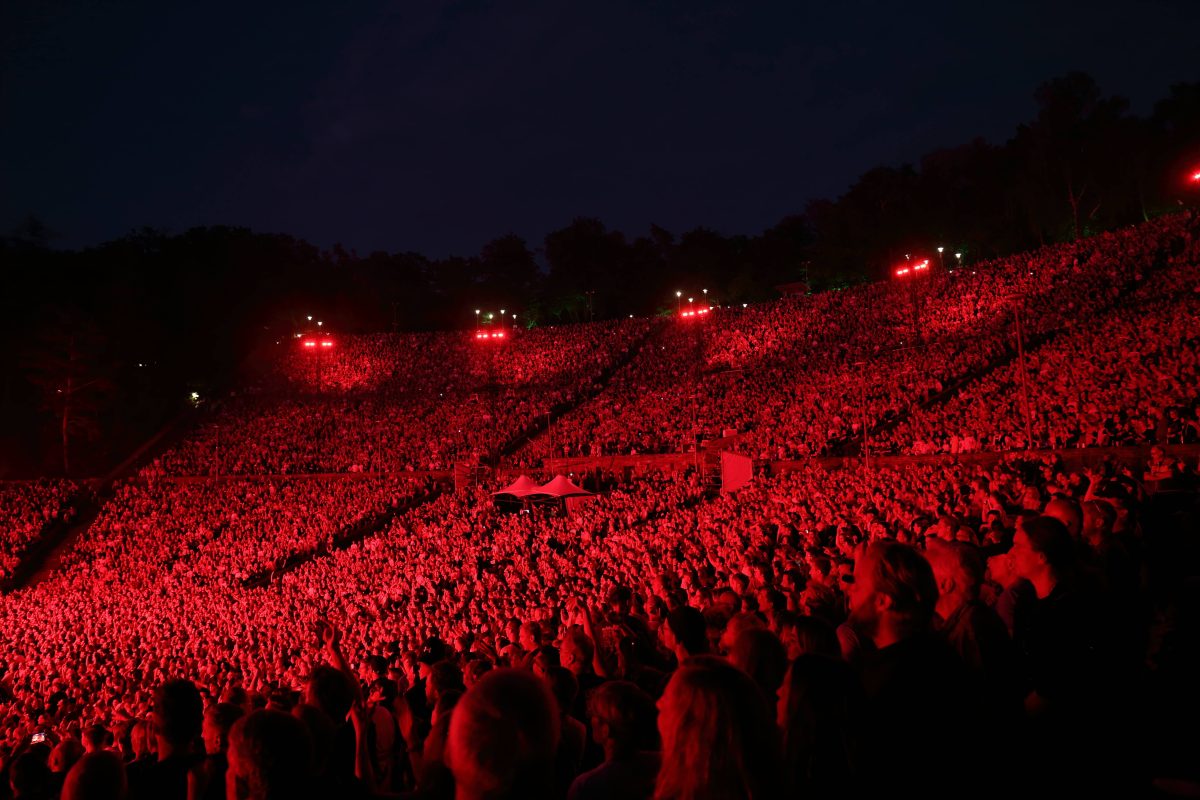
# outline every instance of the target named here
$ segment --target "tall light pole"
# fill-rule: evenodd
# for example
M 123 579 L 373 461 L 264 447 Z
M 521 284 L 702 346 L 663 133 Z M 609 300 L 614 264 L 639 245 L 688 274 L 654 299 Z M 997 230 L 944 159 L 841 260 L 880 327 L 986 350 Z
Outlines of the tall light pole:
M 682 292 L 677 290 L 675 293 L 677 300 L 677 317 L 681 312 L 681 302 Z
M 944 250 L 944 246 L 938 246 L 937 251 L 939 255 L 939 268 L 944 272 L 945 269 L 944 264 L 944 258 L 943 254 Z
M 957 252 L 954 254 L 957 261 L 957 268 L 961 269 L 962 265 L 962 252 Z

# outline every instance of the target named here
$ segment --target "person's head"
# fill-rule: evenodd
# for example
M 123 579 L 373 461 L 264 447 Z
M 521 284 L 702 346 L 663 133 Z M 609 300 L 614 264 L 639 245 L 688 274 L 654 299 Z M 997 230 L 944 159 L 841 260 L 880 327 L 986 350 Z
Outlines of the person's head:
M 111 738 L 109 732 L 103 725 L 96 724 L 85 727 L 81 735 L 82 744 L 86 753 L 92 753 L 104 750 L 109 746 Z
M 789 615 L 782 616 L 780 623 L 780 638 L 784 645 L 789 661 L 793 660 L 803 654 L 820 654 L 836 658 L 840 657 L 841 651 L 835 628 L 824 620 L 806 615 Z
M 1068 574 L 1074 565 L 1074 545 L 1066 528 L 1058 519 L 1043 516 L 1025 520 L 1014 536 L 1013 545 L 1009 553 L 1015 575 L 1030 580 L 1036 586 L 1043 584 L 1052 586 Z
M 752 679 L 723 659 L 708 655 L 689 659 L 673 674 L 658 704 L 658 726 L 662 742 L 662 763 L 657 780 L 655 796 L 676 798 L 703 797 L 751 798 L 768 796 L 778 789 L 780 776 L 778 738 L 769 703 Z
M 9 782 L 14 798 L 37 798 L 48 797 L 52 778 L 52 774 L 47 764 L 44 750 L 32 749 L 16 757 L 9 768 Z
M 81 758 L 70 770 L 65 779 L 61 796 L 62 800 L 123 800 L 127 792 L 127 784 L 125 767 L 118 754 L 110 751 L 91 752 Z
M 766 627 L 760 616 L 752 612 L 740 612 L 730 617 L 721 634 L 718 642 L 721 653 L 729 653 L 732 649 L 734 643 L 743 632 L 752 628 L 761 628 Z
M 958 542 L 944 542 L 940 540 L 933 540 L 928 543 L 926 557 L 932 568 L 938 590 L 937 612 L 945 620 L 963 605 L 978 599 L 985 574 L 985 565 L 978 549 L 971 545 Z
M 730 662 L 751 677 L 758 685 L 768 699 L 774 697 L 782 682 L 788 666 L 787 654 L 783 644 L 775 634 L 764 628 L 750 628 L 745 630 L 735 639 L 729 654 Z
M 521 625 L 519 636 L 519 643 L 522 648 L 527 651 L 531 651 L 537 648 L 541 645 L 541 626 L 536 622 L 530 621 Z
M 1062 496 L 1056 496 L 1047 503 L 1043 512 L 1047 516 L 1058 520 L 1064 525 L 1073 539 L 1078 540 L 1081 534 L 1083 517 L 1079 502 L 1070 497 Z
M 367 696 L 368 702 L 374 705 L 381 705 L 388 709 L 392 707 L 398 694 L 397 685 L 394 681 L 385 677 L 374 680 L 367 688 Z
M 663 627 L 665 644 L 670 648 L 677 651 L 681 649 L 688 655 L 697 655 L 706 652 L 708 647 L 707 624 L 703 614 L 697 609 L 684 605 L 676 608 L 670 612 Z
M 430 703 L 435 703 L 442 693 L 453 690 L 460 691 L 464 689 L 462 672 L 454 662 L 447 660 L 437 662 L 431 667 L 426 687 L 427 697 Z
M 606 598 L 608 607 L 615 613 L 619 615 L 627 615 L 630 610 L 632 595 L 631 591 L 628 587 L 621 585 L 613 587 L 609 592 Z
M 58 774 L 66 773 L 84 754 L 84 747 L 78 740 L 68 737 L 59 742 L 50 753 L 48 765 L 53 773 Z
M 386 677 L 387 671 L 387 661 L 383 656 L 377 655 L 369 655 L 359 664 L 358 675 L 364 684 L 369 685 L 378 679 Z
M 587 697 L 587 707 L 593 738 L 605 751 L 608 758 L 618 757 L 642 750 L 658 750 L 658 734 L 656 724 L 657 709 L 653 698 L 631 681 L 608 681 L 593 689 Z
M 354 689 L 348 676 L 340 670 L 326 665 L 319 665 L 310 673 L 306 686 L 305 702 L 321 710 L 336 724 L 344 722 L 353 703 Z
M 591 672 L 595 650 L 594 643 L 580 627 L 574 626 L 569 629 L 564 637 L 560 651 L 560 660 L 562 665 L 577 675 L 583 673 Z
M 467 662 L 463 671 L 464 683 L 468 689 L 476 683 L 485 674 L 495 667 L 489 659 L 477 658 Z
M 851 621 L 860 632 L 873 639 L 878 646 L 884 646 L 928 630 L 934 613 L 938 595 L 936 582 L 930 565 L 920 553 L 910 546 L 887 540 L 878 540 L 864 549 L 856 563 L 853 582 L 847 595 Z
M 421 652 L 414 657 L 416 676 L 423 680 L 427 680 L 433 665 L 444 660 L 451 655 L 448 647 L 440 638 L 431 637 L 422 644 Z
M 550 645 L 546 645 L 538 648 L 534 653 L 530 664 L 535 675 L 544 679 L 549 669 L 560 666 L 560 659 L 558 649 Z
M 218 703 L 205 708 L 202 727 L 202 736 L 204 741 L 206 753 L 212 755 L 225 752 L 227 748 L 229 733 L 234 723 L 244 715 L 242 708 L 236 705 L 225 703 Z
M 161 744 L 165 742 L 170 748 L 187 749 L 201 734 L 203 711 L 202 697 L 196 687 L 190 680 L 178 679 L 164 683 L 156 689 L 154 706 L 157 723 L 157 733 L 160 744 L 160 758 L 164 756 Z
M 147 723 L 143 720 L 139 719 L 132 724 L 130 728 L 130 746 L 135 760 L 149 756 L 151 752 L 151 745 Z
M 460 700 L 451 718 L 446 760 L 454 776 L 459 799 L 541 797 L 552 788 L 554 774 L 553 761 L 559 738 L 559 719 L 554 699 L 545 683 L 526 671 L 511 669 L 495 669 L 483 676 Z
M 276 711 L 260 710 L 251 713 L 238 720 L 230 731 L 226 780 L 226 797 L 230 800 L 270 800 L 302 796 L 309 787 L 312 775 L 313 753 L 312 741 L 303 723 L 294 716 Z
M 1090 500 L 1083 503 L 1083 536 L 1086 542 L 1093 547 L 1101 544 L 1112 534 L 1117 518 L 1117 514 L 1112 505 L 1105 501 L 1099 500 Z

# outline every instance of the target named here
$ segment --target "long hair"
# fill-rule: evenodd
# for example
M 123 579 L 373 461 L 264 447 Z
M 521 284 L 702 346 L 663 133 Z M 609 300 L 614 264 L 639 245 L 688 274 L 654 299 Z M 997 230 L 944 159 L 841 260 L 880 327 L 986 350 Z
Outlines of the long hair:
M 660 703 L 659 727 L 662 738 L 662 762 L 654 794 L 655 800 L 762 799 L 778 796 L 781 790 L 778 735 L 767 699 L 749 676 L 721 658 L 703 656 L 687 659 L 671 678 Z
M 805 654 L 793 661 L 780 691 L 779 724 L 783 732 L 783 759 L 789 787 L 796 796 L 811 798 L 853 796 L 856 786 L 857 748 L 855 733 L 860 723 L 862 691 L 855 673 L 844 661 L 817 654 Z

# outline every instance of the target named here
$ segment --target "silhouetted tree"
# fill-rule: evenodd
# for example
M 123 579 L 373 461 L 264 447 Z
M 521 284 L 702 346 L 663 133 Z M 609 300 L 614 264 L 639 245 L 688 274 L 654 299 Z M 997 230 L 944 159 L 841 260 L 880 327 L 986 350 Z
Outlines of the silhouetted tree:
M 26 360 L 28 378 L 39 390 L 43 399 L 43 409 L 52 413 L 55 419 L 61 451 L 63 473 L 69 475 L 71 471 L 71 441 L 81 435 L 92 441 L 100 435 L 98 422 L 104 399 L 114 388 L 110 366 L 102 360 L 104 345 L 101 335 L 90 322 L 68 312 L 61 312 L 55 324 L 43 328 L 27 353 Z

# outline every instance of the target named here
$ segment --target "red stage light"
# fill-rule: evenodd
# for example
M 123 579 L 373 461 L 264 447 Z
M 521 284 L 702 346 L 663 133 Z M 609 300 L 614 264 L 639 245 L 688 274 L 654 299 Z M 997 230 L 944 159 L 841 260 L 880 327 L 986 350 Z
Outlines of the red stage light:
M 1200 183 L 1200 171 L 1196 171 L 1198 172 L 1193 173 L 1191 177 L 1191 181 L 1196 183 Z
M 331 347 L 333 346 L 333 342 L 331 341 L 326 340 L 321 342 L 321 346 L 326 348 Z
M 316 342 L 314 341 L 306 341 L 303 343 L 305 347 L 314 347 L 316 346 Z

